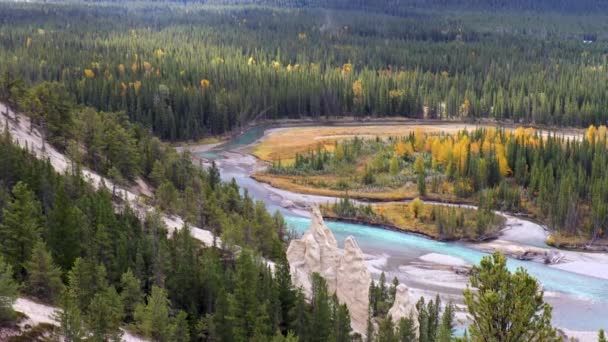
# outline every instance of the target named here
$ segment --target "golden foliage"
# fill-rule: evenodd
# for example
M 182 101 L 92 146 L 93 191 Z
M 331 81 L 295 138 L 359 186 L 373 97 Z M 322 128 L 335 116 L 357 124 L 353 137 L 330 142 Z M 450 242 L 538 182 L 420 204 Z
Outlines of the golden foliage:
M 414 146 L 415 150 L 420 152 L 424 149 L 426 136 L 424 132 L 418 127 L 416 127 L 414 131 L 414 135 L 415 141 Z
M 590 125 L 586 132 L 585 136 L 589 143 L 593 144 L 595 141 L 597 130 L 595 126 L 594 125 Z
M 87 78 L 94 78 L 95 76 L 95 72 L 91 69 L 84 69 L 84 76 Z
M 32 44 L 32 39 L 31 37 L 27 37 L 26 40 L 25 44 L 26 48 L 29 48 Z
M 398 143 L 396 144 L 395 148 L 395 152 L 398 156 L 403 157 L 408 157 L 413 155 L 414 151 L 412 146 L 410 142 L 405 143 L 404 141 L 400 139 Z
M 211 83 L 208 79 L 202 79 L 200 82 L 200 84 L 201 88 L 206 89 L 208 89 L 210 87 Z
M 281 63 L 278 61 L 275 60 L 271 62 L 271 67 L 273 67 L 275 69 L 280 69 L 281 67 Z
M 413 218 L 418 218 L 418 217 L 422 210 L 424 205 L 424 203 L 420 198 L 416 197 L 415 199 L 411 201 L 409 205 L 409 209 L 412 214 L 415 217 Z
M 137 63 L 133 63 L 131 66 L 131 69 L 133 73 L 136 73 L 137 72 L 139 68 L 138 69 L 138 65 Z
M 247 62 L 248 65 L 251 66 L 256 64 L 256 62 L 254 58 L 252 57 L 250 57 Z
M 355 104 L 359 105 L 363 103 L 363 84 L 362 80 L 358 79 L 353 83 L 352 88 L 354 96 L 354 100 Z
M 343 76 L 347 76 L 351 74 L 353 69 L 353 67 L 351 63 L 346 63 L 342 65 L 341 72 Z
M 164 50 L 160 48 L 158 49 L 154 52 L 155 57 L 159 59 L 163 57 L 165 54 Z
M 142 84 L 141 81 L 138 80 L 132 83 L 132 84 L 136 94 L 139 94 L 139 90 L 140 90 Z
M 389 98 L 394 100 L 395 99 L 400 99 L 404 97 L 405 95 L 405 91 L 401 89 L 395 89 L 389 91 Z
M 301 40 L 306 40 L 307 38 L 307 34 L 304 32 L 299 32 L 298 35 L 298 39 Z
M 123 76 L 124 76 L 125 72 L 126 72 L 126 68 L 124 64 L 119 64 L 118 69 L 120 75 Z
M 468 116 L 470 112 L 471 104 L 468 98 L 466 98 L 461 106 L 461 115 L 466 116 Z
M 145 71 L 146 72 L 150 72 L 152 69 L 152 64 L 146 61 L 143 62 L 143 67 Z

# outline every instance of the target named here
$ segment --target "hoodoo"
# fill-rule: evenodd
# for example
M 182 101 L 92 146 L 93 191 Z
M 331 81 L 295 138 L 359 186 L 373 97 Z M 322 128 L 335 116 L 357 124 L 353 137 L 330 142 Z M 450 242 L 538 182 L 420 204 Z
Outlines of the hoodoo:
M 402 318 L 411 318 L 414 325 L 414 330 L 418 337 L 419 330 L 418 311 L 414 302 L 409 295 L 409 291 L 406 285 L 400 283 L 397 287 L 394 304 L 389 311 L 388 314 L 394 322 L 398 322 Z
M 345 241 L 343 250 L 338 247 L 336 239 L 324 222 L 318 207 L 312 207 L 312 221 L 309 229 L 301 238 L 292 241 L 287 250 L 287 258 L 290 265 L 292 278 L 295 286 L 302 288 L 307 296 L 311 297 L 311 287 L 310 274 L 317 272 L 326 280 L 330 294 L 335 292 L 340 302 L 346 304 L 351 315 L 351 324 L 354 331 L 364 335 L 368 317 L 370 273 L 365 262 L 363 253 L 353 237 L 348 237 Z

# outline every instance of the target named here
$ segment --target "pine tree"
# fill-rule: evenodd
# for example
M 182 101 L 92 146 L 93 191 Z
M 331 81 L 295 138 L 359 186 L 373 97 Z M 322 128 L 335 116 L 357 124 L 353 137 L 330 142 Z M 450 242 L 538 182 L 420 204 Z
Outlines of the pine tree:
M 352 339 L 350 335 L 352 330 L 349 310 L 345 304 L 339 304 L 336 294 L 335 293 L 332 300 L 333 314 L 332 320 L 334 324 L 334 330 L 332 336 L 332 340 L 339 342 L 350 342 Z
M 141 304 L 137 305 L 134 315 L 137 330 L 145 336 L 150 337 L 158 341 L 169 341 L 170 333 L 170 321 L 169 316 L 170 304 L 165 290 L 157 286 L 153 286 L 151 294 L 147 298 L 147 304 Z
M 46 240 L 49 248 L 53 255 L 54 259 L 61 268 L 66 271 L 71 268 L 75 260 L 81 253 L 81 230 L 85 225 L 84 219 L 82 213 L 69 198 L 63 187 L 60 187 L 57 193 L 53 208 L 47 221 L 48 228 L 46 235 Z
M 398 340 L 401 342 L 416 342 L 416 333 L 413 321 L 413 318 L 410 313 L 410 316 L 406 318 L 407 317 L 402 317 L 399 322 L 398 329 Z
M 13 271 L 11 266 L 3 260 L 2 256 L 0 254 L 0 325 L 15 319 L 15 313 L 12 306 L 17 298 L 19 286 L 13 279 Z
M 307 341 L 309 336 L 310 318 L 307 309 L 305 296 L 301 290 L 297 290 L 295 298 L 295 303 L 289 315 L 294 318 L 291 323 L 290 328 L 302 341 Z
M 85 341 L 87 336 L 82 317 L 81 311 L 78 306 L 78 302 L 76 296 L 68 289 L 61 295 L 61 310 L 57 312 L 56 319 L 60 325 L 59 332 L 62 338 L 67 342 L 78 342 Z
M 551 325 L 551 306 L 545 303 L 538 282 L 521 267 L 514 273 L 509 272 L 506 266 L 506 259 L 501 253 L 496 253 L 491 256 L 484 257 L 479 266 L 475 266 L 470 280 L 472 288 L 478 288 L 476 292 L 468 288 L 464 291 L 465 303 L 474 322 L 469 327 L 470 337 L 475 341 L 481 340 L 520 341 L 559 341 L 555 330 Z
M 30 295 L 43 301 L 53 303 L 60 295 L 64 286 L 61 278 L 62 272 L 58 267 L 54 265 L 52 257 L 43 241 L 38 241 L 34 246 L 30 260 L 25 265 L 27 275 L 25 291 Z
M 96 265 L 92 260 L 77 258 L 72 269 L 68 275 L 69 282 L 68 280 L 70 290 L 77 300 L 78 306 L 81 311 L 86 311 L 90 302 L 96 294 L 106 289 L 108 285 L 107 283 L 105 267 Z
M 92 341 L 104 342 L 105 341 L 121 341 L 122 333 L 120 327 L 124 314 L 123 307 L 119 296 L 113 286 L 109 286 L 104 291 L 96 293 L 92 300 L 86 314 L 85 320 L 91 335 L 89 339 Z
M 3 221 L 0 225 L 0 253 L 4 255 L 5 259 L 12 267 L 18 279 L 24 279 L 26 274 L 24 265 L 25 261 L 30 260 L 33 247 L 40 237 L 40 206 L 33 194 L 24 183 L 19 182 L 13 187 L 12 191 L 14 198 L 3 211 Z
M 280 321 L 279 326 L 282 334 L 286 334 L 293 323 L 293 319 L 292 312 L 295 305 L 296 295 L 292 285 L 290 271 L 290 267 L 284 254 L 282 255 L 276 264 L 276 270 L 275 270 L 277 286 L 278 285 L 277 294 L 280 305 Z
M 186 312 L 180 310 L 178 314 L 173 318 L 173 322 L 171 326 L 171 331 L 170 340 L 173 342 L 190 342 L 190 328 L 188 323 L 187 316 Z
M 454 329 L 454 308 L 452 304 L 448 303 L 445 308 L 442 318 L 437 337 L 437 342 L 449 342 L 451 341 Z
M 394 324 L 390 315 L 387 316 L 387 317 L 381 320 L 379 325 L 377 337 L 376 342 L 397 342 L 397 338 L 395 335 L 395 331 Z
M 238 257 L 236 267 L 236 274 L 234 294 L 232 300 L 232 306 L 234 310 L 233 314 L 234 318 L 234 332 L 236 340 L 247 340 L 253 337 L 258 320 L 258 311 L 260 304 L 256 291 L 258 284 L 258 279 L 257 268 L 250 253 L 245 251 Z
M 126 321 L 129 322 L 133 320 L 133 316 L 136 306 L 142 302 L 143 298 L 143 294 L 141 290 L 141 284 L 139 280 L 133 273 L 129 268 L 121 277 L 120 286 L 121 290 L 120 295 L 122 303 L 124 309 L 125 317 Z
M 311 298 L 312 309 L 310 327 L 312 333 L 310 337 L 312 341 L 325 341 L 328 339 L 331 332 L 331 317 L 329 303 L 329 297 L 325 280 L 317 273 L 312 273 L 312 300 Z

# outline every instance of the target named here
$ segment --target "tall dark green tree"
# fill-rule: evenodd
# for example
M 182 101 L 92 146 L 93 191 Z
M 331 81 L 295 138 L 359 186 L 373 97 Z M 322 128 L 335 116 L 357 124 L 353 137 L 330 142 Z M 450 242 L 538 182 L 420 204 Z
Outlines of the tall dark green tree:
M 53 259 L 44 242 L 39 241 L 34 245 L 31 257 L 25 265 L 27 274 L 25 292 L 34 297 L 43 301 L 53 303 L 59 298 L 64 287 L 61 276 L 62 276 L 61 270 L 54 264 Z
M 26 184 L 19 182 L 13 187 L 12 192 L 14 199 L 7 204 L 6 208 L 3 209 L 3 222 L 0 223 L 0 253 L 4 255 L 5 259 L 12 267 L 18 279 L 24 279 L 26 275 L 24 263 L 31 258 L 32 249 L 40 237 L 40 229 L 41 212 L 40 205 L 33 193 Z
M 12 306 L 17 297 L 19 287 L 13 278 L 13 271 L 11 266 L 3 260 L 2 256 L 0 256 L 0 324 L 8 322 L 14 319 L 16 316 Z

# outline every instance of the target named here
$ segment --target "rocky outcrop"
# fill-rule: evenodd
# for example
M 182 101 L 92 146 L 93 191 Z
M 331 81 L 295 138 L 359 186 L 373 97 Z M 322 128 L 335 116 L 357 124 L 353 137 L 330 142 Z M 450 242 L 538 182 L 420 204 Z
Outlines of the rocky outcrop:
M 414 301 L 410 297 L 409 291 L 406 285 L 402 284 L 397 286 L 397 289 L 394 303 L 388 313 L 391 317 L 394 322 L 398 322 L 402 318 L 412 318 L 413 323 L 416 334 L 418 337 L 418 330 L 419 325 L 418 318 L 418 312 Z
M 340 260 L 337 273 L 337 281 L 336 292 L 338 299 L 348 307 L 351 315 L 351 324 L 354 330 L 363 334 L 366 330 L 368 316 L 369 302 L 369 288 L 371 280 L 371 276 L 366 264 L 363 254 L 356 241 L 353 237 L 349 236 L 344 243 L 344 252 Z
M 312 221 L 309 229 L 301 238 L 292 241 L 287 250 L 287 258 L 289 262 L 293 282 L 296 286 L 301 287 L 309 299 L 311 295 L 311 285 L 310 274 L 317 272 L 326 280 L 329 293 L 336 293 L 340 302 L 346 304 L 351 315 L 351 325 L 354 331 L 361 334 L 365 333 L 368 316 L 369 296 L 369 285 L 371 281 L 371 275 L 368 270 L 363 253 L 354 239 L 349 236 L 345 241 L 344 251 L 340 249 L 334 236 L 325 224 L 318 208 L 314 207 L 312 211 Z

